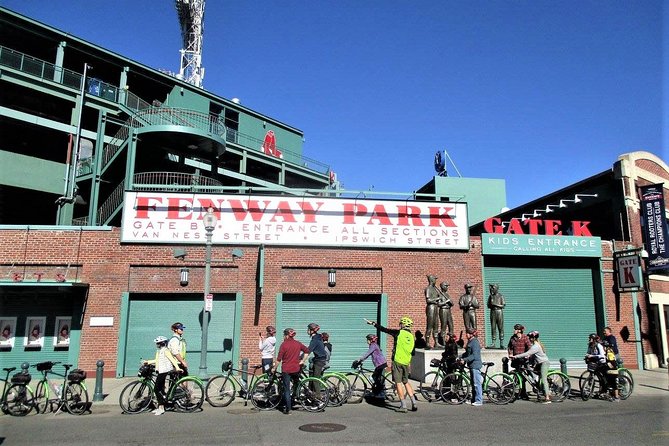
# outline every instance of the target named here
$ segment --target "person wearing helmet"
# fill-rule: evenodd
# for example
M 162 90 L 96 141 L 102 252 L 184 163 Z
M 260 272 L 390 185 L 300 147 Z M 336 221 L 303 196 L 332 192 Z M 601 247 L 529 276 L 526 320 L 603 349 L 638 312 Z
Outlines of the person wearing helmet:
M 599 386 L 603 394 L 607 388 L 612 390 L 612 401 L 619 401 L 617 387 L 617 370 L 610 370 L 607 364 L 606 357 L 606 352 L 599 336 L 595 333 L 591 333 L 589 336 L 587 353 L 584 358 L 587 364 L 588 370 L 596 371 L 600 378 Z M 600 379 L 606 377 L 606 383 Z
M 385 399 L 383 380 L 383 375 L 387 365 L 387 361 L 378 344 L 378 336 L 375 334 L 367 334 L 366 339 L 368 346 L 367 352 L 354 362 L 354 367 L 356 367 L 371 356 L 372 362 L 374 366 L 374 371 L 372 375 L 373 384 L 372 389 L 372 393 L 373 397 L 378 398 Z
M 326 367 L 328 357 L 322 336 L 318 331 L 320 330 L 320 326 L 315 323 L 310 323 L 307 327 L 307 332 L 311 339 L 308 347 L 310 354 L 313 354 L 313 358 L 310 370 L 310 375 L 318 378 L 322 377 L 324 368 Z
M 272 367 L 275 353 L 276 339 L 275 335 L 277 330 L 272 326 L 266 326 L 266 337 L 263 337 L 262 333 L 259 333 L 259 342 L 258 347 L 261 354 L 261 361 L 263 372 L 266 373 L 270 371 Z
M 158 373 L 155 383 L 154 390 L 156 398 L 158 402 L 158 407 L 152 412 L 157 416 L 162 415 L 165 411 L 164 406 L 166 401 L 165 388 L 165 384 L 168 374 L 174 370 L 181 371 L 180 364 L 167 347 L 168 343 L 168 339 L 163 336 L 159 336 L 154 339 L 157 349 L 156 355 L 154 360 L 150 360 L 144 361 L 144 364 L 154 364 Z
M 367 323 L 375 327 L 379 330 L 393 336 L 394 342 L 392 361 L 392 376 L 397 389 L 397 393 L 400 400 L 400 407 L 396 410 L 399 412 L 407 412 L 407 407 L 404 400 L 406 394 L 409 396 L 412 411 L 417 411 L 417 400 L 413 389 L 411 385 L 408 381 L 411 358 L 415 352 L 415 340 L 412 331 L 413 322 L 411 318 L 405 316 L 400 319 L 400 329 L 392 329 L 381 326 L 376 322 L 365 319 Z
M 525 327 L 518 323 L 514 325 L 514 333 L 507 346 L 508 357 L 512 357 L 526 352 L 531 348 L 532 344 L 529 339 L 524 333 Z M 520 390 L 519 397 L 524 400 L 529 400 L 529 397 L 527 393 L 525 379 L 521 377 Z M 511 362 L 511 368 L 517 369 L 521 364 L 520 360 L 513 359 Z
M 284 401 L 283 414 L 289 414 L 291 410 L 291 382 L 294 388 L 299 383 L 302 362 L 301 355 L 309 353 L 309 349 L 300 342 L 295 339 L 296 333 L 294 329 L 290 328 L 286 328 L 283 332 L 284 338 L 277 355 L 276 364 L 272 367 L 275 371 L 280 364 L 284 391 L 283 397 Z
M 511 360 L 518 359 L 534 359 L 535 365 L 534 371 L 540 375 L 540 384 L 545 395 L 544 404 L 549 404 L 551 403 L 547 377 L 549 366 L 549 361 L 544 348 L 539 339 L 539 331 L 531 331 L 527 336 L 532 345 L 528 351 L 515 355 L 510 356 Z M 541 397 L 537 394 L 537 401 Z
M 188 375 L 188 366 L 185 359 L 186 357 L 186 342 L 183 336 L 185 326 L 180 322 L 175 322 L 171 327 L 173 334 L 168 343 L 168 347 L 173 356 L 179 361 L 180 367 L 185 375 Z
M 448 332 L 444 336 L 444 352 L 442 353 L 441 360 L 446 366 L 446 373 L 448 374 L 454 371 L 458 356 L 458 346 L 453 333 Z
M 326 368 L 329 367 L 330 360 L 333 346 L 329 339 L 329 334 L 325 332 L 321 334 L 324 343 L 326 354 Z
M 470 370 L 470 379 L 473 384 L 472 389 L 472 400 L 468 403 L 474 406 L 482 406 L 482 380 L 481 369 L 482 365 L 481 354 L 481 348 L 480 343 L 477 337 L 478 333 L 476 329 L 471 327 L 466 329 L 466 335 L 467 341 L 466 350 L 460 359 L 467 364 Z

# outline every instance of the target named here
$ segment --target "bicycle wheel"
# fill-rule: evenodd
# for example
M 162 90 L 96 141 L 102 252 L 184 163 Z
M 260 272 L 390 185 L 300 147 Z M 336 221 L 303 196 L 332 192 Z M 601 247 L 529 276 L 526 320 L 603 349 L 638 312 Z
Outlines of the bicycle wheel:
M 48 384 L 47 381 L 39 381 L 35 390 L 34 394 L 34 398 L 33 405 L 35 408 L 37 413 L 46 413 L 47 409 L 49 406 L 48 400 L 49 394 Z
M 81 415 L 88 409 L 89 397 L 87 391 L 82 383 L 68 383 L 65 387 L 63 404 L 65 408 L 70 414 L 77 415 Z
M 462 374 L 455 372 L 447 375 L 441 380 L 440 393 L 441 399 L 447 403 L 454 405 L 461 404 L 469 397 L 469 385 Z
M 547 378 L 548 393 L 549 393 L 551 401 L 556 402 L 560 402 L 564 400 L 567 396 L 570 389 L 569 378 L 560 372 L 554 371 L 548 373 Z
M 174 386 L 169 398 L 174 404 L 175 411 L 189 413 L 200 409 L 204 401 L 204 396 L 205 392 L 203 386 L 199 380 L 193 377 L 187 376 L 177 381 L 177 382 Z
M 306 410 L 310 412 L 319 412 L 324 410 L 328 403 L 329 395 L 327 388 L 327 384 L 319 378 L 309 377 L 300 381 L 297 387 L 296 394 L 296 399 L 302 406 Z
M 21 384 L 14 384 L 7 390 L 5 403 L 6 407 L 5 412 L 12 416 L 26 416 L 34 407 L 34 395 L 31 389 L 25 385 Z
M 588 375 L 584 377 L 582 373 L 581 377 L 582 378 L 582 384 L 580 389 L 582 401 L 586 401 L 594 395 L 598 380 L 594 373 L 586 372 Z
M 344 401 L 344 403 L 346 403 L 350 397 L 350 393 L 351 389 L 350 382 L 348 378 L 345 373 L 341 372 L 330 372 L 330 374 L 332 374 L 337 375 L 345 388 Z
M 347 402 L 354 404 L 361 403 L 366 395 L 367 385 L 364 379 L 357 373 L 351 372 L 346 374 L 347 378 L 350 382 L 350 386 L 349 397 Z
M 630 370 L 626 368 L 620 368 L 618 369 L 619 375 L 623 375 L 627 377 L 629 380 L 631 385 L 631 389 L 630 392 L 633 391 L 634 385 L 634 379 L 632 374 Z
M 419 390 L 421 394 L 426 401 L 430 402 L 435 401 L 441 399 L 440 388 L 441 383 L 440 377 L 438 372 L 432 372 L 426 373 L 422 381 L 419 385 Z
M 153 391 L 152 387 L 149 383 L 140 380 L 136 380 L 125 386 L 122 391 L 119 398 L 119 405 L 124 413 L 135 414 L 143 412 L 149 409 L 151 406 Z
M 236 393 L 236 389 L 235 382 L 226 375 L 219 375 L 211 379 L 210 379 L 206 387 L 205 392 L 206 399 L 209 404 L 214 407 L 226 407 L 235 399 Z
M 348 388 L 346 379 L 336 374 L 329 374 L 322 376 L 328 385 L 328 390 L 329 394 L 328 401 L 328 405 L 334 407 L 340 406 L 346 402 L 348 394 Z
M 491 375 L 487 380 L 483 388 L 484 393 L 487 393 L 488 399 L 495 404 L 500 405 L 508 404 L 510 402 L 515 398 L 516 391 L 516 387 L 514 383 L 513 377 L 505 373 L 502 372 Z
M 631 395 L 633 391 L 633 384 L 628 375 L 624 374 L 620 374 L 617 378 L 617 385 L 620 399 L 624 400 L 628 399 Z
M 251 400 L 253 405 L 260 410 L 270 410 L 276 408 L 281 401 L 282 395 L 282 391 L 278 379 L 270 379 L 266 377 L 262 377 L 257 379 L 251 391 Z

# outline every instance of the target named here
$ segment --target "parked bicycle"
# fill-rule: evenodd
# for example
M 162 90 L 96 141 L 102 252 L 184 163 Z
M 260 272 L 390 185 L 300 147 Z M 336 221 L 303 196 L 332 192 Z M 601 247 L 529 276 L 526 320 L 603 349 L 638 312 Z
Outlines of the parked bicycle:
M 17 369 L 15 367 L 3 368 L 7 375 L 3 380 L 3 390 L 1 395 L 0 406 L 3 413 L 13 416 L 24 416 L 31 412 L 34 406 L 34 396 L 32 390 L 28 385 L 31 380 L 30 374 L 24 371 L 18 372 L 9 378 L 10 373 Z
M 56 413 L 63 409 L 74 415 L 81 415 L 89 409 L 89 397 L 85 382 L 86 372 L 80 369 L 73 369 L 70 373 L 69 370 L 74 366 L 71 364 L 62 364 L 65 372 L 61 375 L 52 371 L 53 366 L 62 363 L 58 362 L 47 361 L 33 365 L 38 371 L 42 373 L 42 379 L 37 383 L 35 392 L 34 405 L 38 413 L 45 413 L 50 410 Z M 53 384 L 53 395 L 52 392 L 52 387 L 48 378 L 49 372 L 64 379 L 60 385 Z
M 245 407 L 250 399 L 254 406 L 260 410 L 266 410 L 275 407 L 279 402 L 274 403 L 271 398 L 276 398 L 276 383 L 270 383 L 266 374 L 255 376 L 255 372 L 263 367 L 260 365 L 252 366 L 253 374 L 249 374 L 247 380 L 243 380 L 240 375 L 244 371 L 232 368 L 232 361 L 227 361 L 222 363 L 222 374 L 212 377 L 207 384 L 205 391 L 205 397 L 211 406 L 216 407 L 227 407 L 238 395 L 244 399 Z M 237 372 L 237 375 L 232 372 Z
M 611 398 L 607 378 L 601 370 L 586 370 L 581 375 L 579 379 L 579 383 L 582 400 L 586 401 L 594 397 L 607 399 Z M 625 400 L 629 398 L 633 391 L 633 384 L 628 375 L 624 374 L 618 373 L 616 377 L 616 384 L 620 399 Z
M 513 400 L 515 393 L 515 386 L 511 375 L 501 372 L 492 374 L 488 374 L 489 368 L 495 364 L 492 362 L 484 362 L 485 369 L 481 370 L 482 380 L 482 391 L 492 403 L 500 405 L 507 404 Z M 459 364 L 457 370 L 447 375 L 442 379 L 440 389 L 441 399 L 449 404 L 461 404 L 468 399 L 471 399 L 472 391 L 472 385 L 468 371 L 466 373 L 464 364 Z
M 328 406 L 337 407 L 342 405 L 348 400 L 350 392 L 350 384 L 345 374 L 340 372 L 332 371 L 328 371 L 329 365 L 325 368 L 321 379 L 326 382 L 328 390 Z M 301 371 L 301 378 L 307 378 L 313 374 L 313 364 L 310 364 L 309 369 L 309 373 L 308 375 L 304 366 Z
M 308 412 L 318 412 L 323 411 L 328 404 L 329 400 L 328 384 L 323 379 L 314 377 L 304 377 L 304 374 L 295 386 L 292 387 L 292 399 L 294 403 L 293 407 L 299 405 Z M 283 398 L 284 389 L 281 373 L 273 371 L 260 379 L 258 385 L 262 384 L 264 389 L 266 389 L 267 403 L 263 410 L 273 409 L 279 406 Z
M 426 401 L 430 402 L 440 400 L 442 399 L 440 389 L 442 380 L 448 373 L 448 367 L 446 363 L 436 358 L 433 358 L 430 363 L 431 367 L 437 368 L 437 371 L 433 370 L 425 374 L 419 385 L 419 392 Z
M 174 371 L 169 373 L 167 380 L 166 407 L 176 411 L 188 413 L 197 411 L 201 408 L 204 401 L 204 386 L 201 380 L 195 376 L 181 376 L 180 372 Z M 135 414 L 150 410 L 152 406 L 158 406 L 154 400 L 155 392 L 155 366 L 151 364 L 142 364 L 138 372 L 138 379 L 126 385 L 120 394 L 119 403 L 124 413 Z
M 363 367 L 363 363 L 358 361 L 353 361 L 351 368 L 355 370 L 346 374 L 347 378 L 350 383 L 350 390 L 348 400 L 349 403 L 360 403 L 367 395 L 372 390 L 374 383 L 372 375 L 374 371 Z M 383 393 L 385 400 L 392 401 L 397 400 L 396 387 L 390 376 L 390 372 L 385 372 L 383 379 Z
M 540 380 L 540 376 L 537 375 L 527 361 L 522 361 L 517 368 L 509 372 L 513 379 L 516 390 L 514 396 L 514 400 L 518 398 L 523 380 L 531 385 L 532 390 L 538 397 L 544 393 Z M 567 398 L 571 390 L 571 386 L 569 378 L 566 374 L 556 370 L 549 370 L 547 374 L 547 379 L 548 391 L 550 395 L 550 401 L 556 402 L 560 402 Z

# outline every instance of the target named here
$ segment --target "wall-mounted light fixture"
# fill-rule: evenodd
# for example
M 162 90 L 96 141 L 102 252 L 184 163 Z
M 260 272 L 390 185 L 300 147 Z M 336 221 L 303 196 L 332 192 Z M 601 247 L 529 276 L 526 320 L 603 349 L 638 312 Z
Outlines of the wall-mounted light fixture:
M 559 205 L 552 205 L 550 204 L 546 206 L 545 212 L 547 213 L 554 212 L 552 208 L 557 208 L 561 206 Z
M 188 286 L 189 280 L 188 282 L 189 274 L 189 269 L 185 267 L 182 267 L 180 273 L 180 286 L 184 287 Z
M 331 287 L 335 287 L 336 285 L 336 270 L 334 269 L 329 269 L 328 272 L 328 286 Z
M 525 213 L 521 215 L 521 221 L 525 221 L 529 219 L 529 218 L 534 216 L 533 214 Z
M 598 194 L 576 194 L 574 198 L 574 202 L 577 203 L 579 203 L 583 201 L 579 198 L 582 197 L 598 197 Z

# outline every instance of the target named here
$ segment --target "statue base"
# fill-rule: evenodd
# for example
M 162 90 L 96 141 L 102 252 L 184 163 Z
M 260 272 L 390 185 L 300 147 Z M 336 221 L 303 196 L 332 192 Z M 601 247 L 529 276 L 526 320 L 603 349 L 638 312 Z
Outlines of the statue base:
M 422 349 L 416 349 L 411 361 L 410 378 L 421 382 L 425 374 L 438 369 L 430 366 L 431 359 L 440 359 L 444 349 L 432 349 L 428 350 Z M 495 364 L 489 368 L 488 373 L 490 374 L 502 371 L 502 358 L 508 357 L 506 349 L 488 348 L 483 348 L 481 351 L 482 362 L 492 362 Z M 458 352 L 461 356 L 465 349 L 459 348 Z

